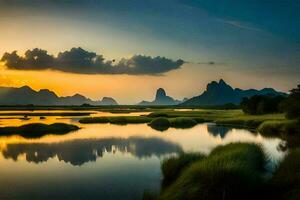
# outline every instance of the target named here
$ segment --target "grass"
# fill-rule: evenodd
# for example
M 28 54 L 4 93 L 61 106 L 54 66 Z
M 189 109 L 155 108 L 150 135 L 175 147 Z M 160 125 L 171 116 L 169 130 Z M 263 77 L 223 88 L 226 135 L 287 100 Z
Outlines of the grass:
M 20 135 L 27 138 L 32 138 L 39 137 L 43 136 L 47 134 L 64 134 L 73 131 L 77 130 L 80 128 L 78 126 L 69 124 L 61 123 L 56 123 L 48 125 L 47 124 L 37 123 L 31 123 L 33 124 L 28 124 L 17 127 L 0 127 L 0 135 Z
M 198 123 L 195 119 L 188 117 L 175 117 L 177 118 L 173 118 L 169 119 L 171 127 L 180 128 L 189 128 L 194 126 L 198 124 Z
M 109 116 L 105 117 L 90 117 L 84 118 L 79 120 L 80 123 L 85 124 L 100 123 L 123 124 L 132 124 L 145 123 L 149 123 L 149 126 L 157 130 L 161 130 L 162 131 L 167 129 L 170 127 L 183 128 L 187 128 L 195 126 L 198 122 L 192 118 L 185 117 L 171 118 L 157 117 L 159 118 L 151 118 L 147 116 Z
M 166 110 L 158 112 L 153 112 L 146 116 L 124 116 L 126 117 L 116 116 L 103 117 L 85 118 L 79 121 L 82 123 L 115 123 L 115 121 L 119 124 L 142 123 L 148 123 L 155 119 L 160 118 L 168 119 L 170 123 L 169 127 L 183 128 L 187 127 L 192 127 L 198 123 L 209 122 L 214 122 L 220 125 L 226 125 L 243 127 L 256 129 L 258 127 L 265 121 L 281 121 L 285 120 L 284 114 L 251 115 L 245 114 L 240 110 L 205 110 L 201 110 L 189 111 L 182 111 Z M 168 123 L 165 121 L 166 125 Z
M 261 147 L 255 144 L 239 143 L 235 143 L 224 146 L 220 146 L 213 150 L 208 157 L 198 160 L 182 171 L 177 179 L 168 187 L 162 191 L 158 198 L 161 200 L 179 200 L 187 199 L 191 200 L 206 199 L 208 200 L 213 199 L 252 199 L 260 188 L 263 182 L 264 163 L 267 162 Z
M 193 163 L 202 159 L 206 157 L 202 154 L 196 153 L 184 153 L 180 155 L 175 157 L 175 156 L 169 158 L 163 161 L 161 166 L 161 170 L 163 175 L 163 179 L 162 186 L 165 187 L 169 186 L 172 183 L 179 177 L 182 171 L 188 167 Z
M 84 124 L 89 123 L 101 123 L 124 124 L 149 123 L 147 124 L 154 129 L 161 131 L 166 131 L 169 127 L 182 128 L 190 128 L 200 123 L 207 122 L 214 122 L 219 125 L 245 128 L 255 130 L 259 130 L 266 133 L 266 128 L 262 128 L 264 124 L 269 124 L 273 123 L 276 124 L 285 123 L 286 121 L 284 114 L 251 115 L 243 113 L 243 110 L 214 110 L 210 109 L 206 110 L 202 109 L 196 110 L 184 111 L 170 110 L 164 109 L 163 111 L 153 112 L 147 115 L 135 116 L 118 116 L 96 117 L 89 117 L 81 119 L 79 122 Z M 287 126 L 285 131 L 293 132 L 293 131 L 297 133 L 299 129 L 292 128 L 295 126 Z M 276 134 L 272 136 L 281 136 Z M 275 129 L 278 127 L 274 127 L 274 131 Z M 298 138 L 297 141 L 300 141 Z
M 270 182 L 272 192 L 276 194 L 274 194 L 275 199 L 290 200 L 298 200 L 300 196 L 300 147 L 289 152 L 288 154 L 280 164 Z
M 287 142 L 285 148 L 292 148 L 299 147 L 300 145 L 300 123 L 296 120 L 283 120 L 281 121 L 268 121 L 264 122 L 258 127 L 258 131 L 263 135 L 266 136 L 275 137 L 279 137 L 283 139 Z
M 192 118 L 186 117 L 167 118 L 163 117 L 157 117 L 159 118 L 154 118 L 148 125 L 154 129 L 157 130 L 162 131 L 166 130 L 170 127 L 181 128 L 190 128 L 198 124 L 198 122 Z
M 158 117 L 158 118 L 153 119 L 148 125 L 152 128 L 156 130 L 163 131 L 167 130 L 171 125 L 169 119 L 167 118 L 162 117 Z
M 200 199 L 211 200 L 220 200 L 259 199 L 298 200 L 300 193 L 300 148 L 291 149 L 286 157 L 279 163 L 272 177 L 266 178 L 266 171 L 264 167 L 268 159 L 259 145 L 251 143 L 231 143 L 231 144 L 216 147 L 207 157 L 200 154 L 182 154 L 177 157 L 172 157 L 163 161 L 162 166 L 163 182 L 162 189 L 159 194 L 146 196 L 152 200 L 196 200 Z

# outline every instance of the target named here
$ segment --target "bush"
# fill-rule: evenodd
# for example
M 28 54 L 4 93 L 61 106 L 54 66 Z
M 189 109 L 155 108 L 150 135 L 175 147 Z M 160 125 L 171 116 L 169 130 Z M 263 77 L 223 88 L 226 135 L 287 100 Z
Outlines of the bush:
M 182 200 L 186 199 L 193 200 L 203 199 L 208 200 L 231 199 L 254 199 L 254 196 L 257 195 L 262 186 L 263 180 L 263 167 L 266 160 L 263 152 L 260 146 L 253 144 L 248 144 L 236 143 L 223 146 L 217 147 L 208 157 L 196 162 L 181 173 L 180 177 L 169 187 L 164 190 L 158 199 L 167 200 Z
M 195 153 L 184 153 L 186 154 L 182 154 L 176 157 L 172 157 L 167 159 L 163 161 L 161 168 L 163 176 L 163 182 L 162 184 L 164 188 L 174 182 L 184 169 L 188 167 L 193 163 L 196 161 L 203 159 L 205 157 L 203 154 Z

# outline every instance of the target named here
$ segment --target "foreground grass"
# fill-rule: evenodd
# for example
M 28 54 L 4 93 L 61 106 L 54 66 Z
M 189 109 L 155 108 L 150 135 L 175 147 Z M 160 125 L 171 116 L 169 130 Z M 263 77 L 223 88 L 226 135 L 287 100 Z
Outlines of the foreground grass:
M 163 161 L 161 168 L 163 176 L 163 179 L 162 186 L 165 187 L 169 186 L 172 183 L 179 177 L 184 170 L 185 169 L 189 167 L 190 165 L 196 161 L 203 160 L 201 159 L 205 158 L 205 155 L 197 153 L 185 153 L 180 155 L 177 157 L 172 157 L 167 159 Z
M 80 128 L 78 126 L 69 124 L 61 123 L 56 123 L 48 125 L 46 124 L 38 123 L 34 123 L 32 124 L 28 124 L 17 127 L 0 127 L 0 135 L 20 135 L 26 138 L 32 138 L 39 137 L 43 136 L 47 134 L 64 134 L 73 131 L 77 130 Z
M 270 182 L 270 189 L 273 193 L 274 195 L 273 199 L 292 200 L 298 200 L 300 196 L 300 148 L 298 148 L 289 152 L 289 153 L 284 159 L 278 167 L 278 168 L 275 173 Z
M 191 200 L 206 199 L 252 199 L 256 194 L 255 192 L 260 190 L 263 183 L 263 178 L 264 166 L 266 159 L 262 150 L 261 147 L 255 144 L 248 144 L 236 143 L 224 146 L 220 146 L 213 150 L 209 156 L 205 158 L 202 156 L 197 157 L 193 156 L 190 158 L 179 157 L 177 160 L 173 158 L 169 161 L 165 161 L 163 164 L 163 175 L 167 174 L 167 176 L 168 180 L 175 180 L 170 186 L 162 190 L 161 193 L 157 199 L 164 200 L 182 200 L 187 199 Z M 183 172 L 174 174 L 166 170 L 174 169 Z M 180 166 L 185 166 L 185 165 L 188 163 L 186 168 Z M 174 176 L 172 179 L 171 175 Z
M 159 194 L 144 193 L 144 199 L 153 200 L 199 200 L 203 199 L 208 200 L 231 199 L 229 200 L 242 199 L 262 199 L 287 200 L 298 200 L 300 193 L 300 148 L 292 149 L 287 155 L 278 165 L 272 177 L 266 178 L 264 166 L 268 160 L 262 149 L 259 145 L 251 143 L 233 143 L 223 146 L 218 146 L 207 156 L 199 154 L 182 154 L 176 157 L 172 157 L 165 160 L 162 163 L 163 184 Z

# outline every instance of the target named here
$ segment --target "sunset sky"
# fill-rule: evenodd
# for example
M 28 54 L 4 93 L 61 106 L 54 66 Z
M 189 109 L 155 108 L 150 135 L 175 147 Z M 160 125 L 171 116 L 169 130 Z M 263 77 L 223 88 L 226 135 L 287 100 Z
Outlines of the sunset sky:
M 109 95 L 122 104 L 132 104 L 140 101 L 153 99 L 157 88 L 162 87 L 166 90 L 168 95 L 178 99 L 199 95 L 205 88 L 208 82 L 222 78 L 234 87 L 251 88 L 273 87 L 286 92 L 300 83 L 300 1 L 290 0 L 190 0 L 45 0 L 0 0 L 0 60 L 0 86 L 9 86 L 18 87 L 27 85 L 36 90 L 47 88 L 63 96 L 79 93 L 96 100 Z M 43 50 L 32 50 L 36 48 Z

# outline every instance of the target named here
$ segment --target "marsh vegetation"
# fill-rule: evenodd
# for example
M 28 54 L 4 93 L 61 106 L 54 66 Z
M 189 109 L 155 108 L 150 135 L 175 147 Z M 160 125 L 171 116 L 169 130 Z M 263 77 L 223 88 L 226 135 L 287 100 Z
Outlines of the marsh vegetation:
M 65 134 L 79 129 L 79 127 L 75 125 L 62 123 L 56 123 L 48 125 L 49 124 L 35 123 L 31 123 L 33 124 L 28 124 L 20 126 L 14 127 L 0 127 L 0 135 L 20 135 L 26 138 L 34 138 L 43 136 L 47 134 Z

